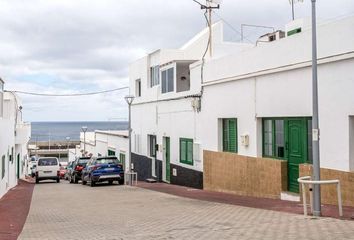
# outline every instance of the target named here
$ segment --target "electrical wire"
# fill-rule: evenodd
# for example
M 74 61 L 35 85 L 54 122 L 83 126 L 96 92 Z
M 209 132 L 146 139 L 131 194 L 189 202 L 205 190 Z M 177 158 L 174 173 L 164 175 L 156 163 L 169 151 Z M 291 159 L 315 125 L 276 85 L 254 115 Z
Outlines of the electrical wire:
M 108 90 L 93 92 L 82 93 L 64 94 L 53 94 L 41 93 L 33 92 L 19 91 L 13 90 L 15 91 L 6 90 L 3 92 L 9 92 L 21 94 L 38 96 L 51 97 L 76 97 L 81 96 L 96 95 L 101 94 L 118 91 L 130 88 L 126 86 L 127 87 L 122 87 Z
M 236 33 L 241 36 L 242 36 L 241 32 L 239 31 L 230 23 L 218 14 L 216 11 L 212 10 L 219 18 L 220 19 L 225 22 L 225 24 L 229 27 Z M 250 43 L 254 43 L 253 41 L 245 37 L 243 38 L 245 39 Z
M 200 5 L 201 6 L 205 6 L 196 0 L 191 0 L 194 2 Z

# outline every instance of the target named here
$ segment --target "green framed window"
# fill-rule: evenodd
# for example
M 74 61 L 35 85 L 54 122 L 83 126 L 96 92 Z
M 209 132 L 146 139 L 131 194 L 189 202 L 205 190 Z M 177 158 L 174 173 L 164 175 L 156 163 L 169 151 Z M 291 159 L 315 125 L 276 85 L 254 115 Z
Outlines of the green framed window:
M 232 152 L 236 153 L 238 152 L 237 133 L 237 119 L 235 118 L 230 118 L 228 119 L 222 119 L 222 131 L 223 137 L 222 135 L 223 142 L 223 146 L 222 148 L 224 152 Z
M 3 179 L 5 176 L 5 154 L 4 156 L 3 154 L 2 158 L 1 162 L 2 160 L 1 164 L 2 168 L 1 169 L 1 178 Z
M 112 150 L 108 150 L 108 156 L 115 156 L 116 154 L 116 152 Z
M 180 162 L 185 164 L 192 165 L 193 165 L 193 139 L 181 138 L 180 139 Z
M 263 119 L 263 156 L 268 157 L 281 159 L 285 159 L 286 158 L 285 139 L 286 138 L 285 133 L 285 120 L 283 119 Z
M 263 156 L 268 157 L 280 159 L 287 159 L 288 137 L 289 133 L 287 131 L 289 119 L 290 120 L 295 118 L 264 118 L 263 121 Z M 312 163 L 312 120 L 309 118 L 301 118 L 305 120 L 304 121 L 304 126 L 303 126 L 306 131 L 307 137 L 302 141 L 306 141 L 307 147 L 307 162 Z

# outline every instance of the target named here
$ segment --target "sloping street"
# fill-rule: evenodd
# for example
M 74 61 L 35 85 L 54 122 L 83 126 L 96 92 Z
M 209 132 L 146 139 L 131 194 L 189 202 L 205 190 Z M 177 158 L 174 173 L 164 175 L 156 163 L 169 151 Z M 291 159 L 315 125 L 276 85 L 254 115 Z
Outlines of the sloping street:
M 88 186 L 74 185 L 63 181 L 59 184 L 44 182 L 35 186 L 30 211 L 25 225 L 19 239 L 300 239 L 353 239 L 354 233 L 354 222 L 329 218 L 313 219 L 293 214 L 230 205 L 184 198 L 139 188 L 114 185 L 113 186 L 103 185 L 92 188 Z

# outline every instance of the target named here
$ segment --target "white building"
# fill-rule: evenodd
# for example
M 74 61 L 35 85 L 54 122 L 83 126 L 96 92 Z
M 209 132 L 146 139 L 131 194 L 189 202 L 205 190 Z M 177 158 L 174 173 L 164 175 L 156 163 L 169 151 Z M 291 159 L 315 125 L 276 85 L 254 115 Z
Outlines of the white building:
M 0 198 L 10 189 L 16 186 L 19 179 L 25 175 L 27 167 L 26 167 L 28 155 L 27 154 L 27 144 L 30 138 L 31 129 L 31 125 L 22 121 L 21 103 L 19 97 L 10 92 L 4 92 L 4 83 L 0 78 Z
M 132 155 L 135 166 L 142 166 L 138 171 L 148 173 L 145 177 L 155 176 L 164 181 L 188 186 L 203 187 L 203 151 L 230 152 L 243 156 L 279 159 L 287 161 L 287 185 L 285 190 L 298 192 L 299 163 L 311 163 L 312 76 L 311 71 L 311 27 L 308 20 L 300 19 L 286 25 L 285 32 L 272 33 L 261 37 L 256 45 L 223 42 L 222 23 L 214 24 L 213 57 L 200 61 L 207 43 L 207 30 L 203 31 L 179 50 L 159 50 L 133 63 L 130 68 L 130 81 L 131 93 L 137 97 L 132 106 L 132 127 L 135 138 Z M 320 140 L 321 167 L 347 173 L 354 170 L 354 27 L 354 17 L 318 24 L 318 48 Z
M 76 151 L 76 156 L 79 157 L 84 155 L 97 157 L 100 156 L 116 156 L 123 165 L 127 167 L 129 154 L 128 143 L 129 145 L 128 138 L 128 131 L 119 131 L 109 130 L 107 131 L 97 130 L 93 132 L 86 132 L 85 137 L 83 132 L 80 133 L 80 146 L 77 146 Z M 85 150 L 87 152 L 84 154 Z

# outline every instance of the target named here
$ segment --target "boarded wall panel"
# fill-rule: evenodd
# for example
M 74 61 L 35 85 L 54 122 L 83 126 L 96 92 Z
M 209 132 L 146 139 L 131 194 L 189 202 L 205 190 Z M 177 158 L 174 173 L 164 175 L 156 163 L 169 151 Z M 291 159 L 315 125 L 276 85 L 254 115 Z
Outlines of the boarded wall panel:
M 342 197 L 343 205 L 346 206 L 350 206 L 354 207 L 354 172 L 347 172 L 329 169 L 321 168 L 321 180 L 330 180 L 339 179 L 341 184 Z M 337 205 L 337 198 L 336 185 L 323 185 L 321 188 L 321 200 L 323 204 L 328 204 Z M 308 164 L 301 164 L 300 167 L 300 176 L 312 176 L 312 165 Z
M 281 191 L 287 188 L 287 162 L 285 161 L 270 159 L 249 157 L 243 156 L 233 153 L 220 152 L 204 151 L 204 189 L 212 191 L 226 192 L 240 195 L 249 196 L 273 198 L 280 198 Z

